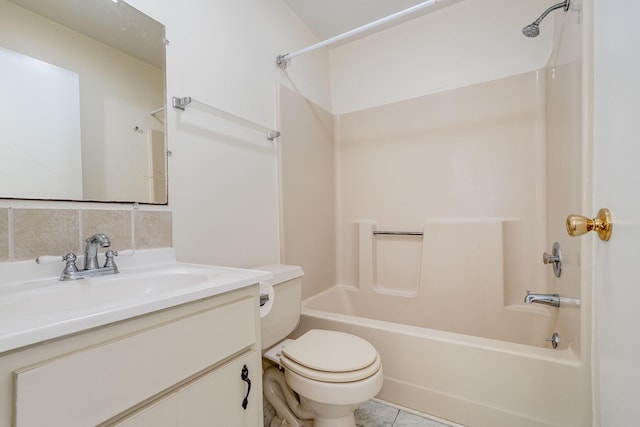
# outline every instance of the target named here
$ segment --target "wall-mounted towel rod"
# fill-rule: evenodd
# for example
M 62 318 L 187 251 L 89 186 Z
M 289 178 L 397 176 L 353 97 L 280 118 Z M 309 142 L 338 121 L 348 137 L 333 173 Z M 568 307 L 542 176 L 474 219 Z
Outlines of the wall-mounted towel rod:
M 173 97 L 173 107 L 185 111 L 187 104 L 200 110 L 224 119 L 239 125 L 261 132 L 266 132 L 266 136 L 269 141 L 271 141 L 280 136 L 280 132 L 266 127 L 238 116 L 232 114 L 189 97 L 180 98 L 176 97 Z
M 423 236 L 423 232 L 400 231 L 399 231 L 373 231 L 373 235 L 389 235 L 408 236 Z

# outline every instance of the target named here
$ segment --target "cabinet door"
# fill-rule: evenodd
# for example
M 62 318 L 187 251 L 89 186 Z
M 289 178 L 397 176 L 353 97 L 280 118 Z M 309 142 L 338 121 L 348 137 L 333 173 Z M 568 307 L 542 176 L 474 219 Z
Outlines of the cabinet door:
M 102 423 L 200 373 L 212 366 L 254 345 L 257 339 L 255 316 L 257 303 L 255 298 L 245 298 L 220 306 L 212 307 L 129 335 L 16 370 L 15 391 L 15 427 L 53 426 L 82 427 Z
M 115 425 L 121 427 L 183 427 L 198 426 L 225 427 L 255 427 L 261 425 L 262 415 L 261 393 L 262 389 L 260 355 L 256 350 L 196 379 L 169 395 L 143 408 Z M 243 379 L 243 370 L 245 366 L 251 386 L 245 409 L 243 403 L 248 391 L 248 382 Z

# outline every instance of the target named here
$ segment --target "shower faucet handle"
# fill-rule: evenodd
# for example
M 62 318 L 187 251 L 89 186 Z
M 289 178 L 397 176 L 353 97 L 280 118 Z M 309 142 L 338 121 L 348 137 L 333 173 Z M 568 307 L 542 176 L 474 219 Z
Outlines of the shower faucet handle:
M 551 264 L 557 262 L 559 262 L 560 258 L 556 255 L 552 254 L 547 253 L 549 252 L 544 252 L 543 255 L 543 263 L 546 264 Z
M 562 254 L 560 246 L 558 242 L 554 242 L 552 249 L 552 253 L 550 254 L 546 252 L 543 253 L 543 264 L 553 264 L 554 275 L 559 278 L 561 276 L 562 268 Z

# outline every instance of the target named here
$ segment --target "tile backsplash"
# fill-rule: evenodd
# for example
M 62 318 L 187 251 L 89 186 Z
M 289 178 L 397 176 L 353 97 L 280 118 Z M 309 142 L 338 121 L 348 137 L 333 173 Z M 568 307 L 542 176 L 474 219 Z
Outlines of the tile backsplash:
M 10 214 L 10 223 L 9 230 L 13 238 L 13 254 L 10 258 L 18 260 L 39 256 L 36 254 L 49 255 L 63 255 L 67 252 L 71 252 L 78 249 L 79 239 L 79 211 L 71 209 L 52 210 L 48 209 L 11 209 Z
M 160 212 L 148 211 L 137 211 L 134 217 L 135 234 L 134 245 L 136 249 L 146 249 L 172 246 L 172 238 L 171 233 L 164 233 L 158 231 L 160 230 L 167 230 L 171 231 L 172 220 L 171 215 L 156 215 Z
M 41 255 L 63 255 L 69 252 L 82 254 L 84 250 L 84 239 L 96 233 L 103 233 L 110 237 L 111 247 L 115 250 L 172 247 L 172 217 L 169 211 L 120 210 L 90 209 L 0 208 L 0 262 L 17 261 L 36 258 Z

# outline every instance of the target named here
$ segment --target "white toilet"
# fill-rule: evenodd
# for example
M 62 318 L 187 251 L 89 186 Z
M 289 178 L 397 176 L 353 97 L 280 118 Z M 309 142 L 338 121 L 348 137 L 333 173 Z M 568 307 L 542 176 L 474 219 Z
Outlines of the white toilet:
M 354 411 L 363 403 L 376 395 L 382 387 L 383 377 L 380 358 L 375 348 L 367 341 L 356 336 L 340 332 L 323 330 L 311 330 L 295 340 L 284 340 L 297 326 L 299 322 L 303 271 L 299 266 L 267 265 L 256 269 L 274 272 L 274 278 L 265 283 L 273 287 L 273 304 L 269 312 L 261 318 L 262 349 L 265 357 L 284 369 L 284 376 L 274 367 L 266 369 L 263 381 L 265 396 L 272 404 L 278 414 L 276 426 L 286 417 L 286 425 L 324 427 L 355 427 Z M 299 403 L 288 387 L 299 395 Z M 313 418 L 313 424 L 303 420 Z

